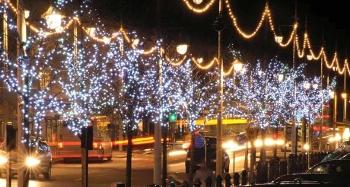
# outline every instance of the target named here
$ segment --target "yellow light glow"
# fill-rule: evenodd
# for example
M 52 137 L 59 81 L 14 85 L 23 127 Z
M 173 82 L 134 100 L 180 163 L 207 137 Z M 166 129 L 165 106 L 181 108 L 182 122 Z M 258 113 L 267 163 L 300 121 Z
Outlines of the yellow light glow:
M 235 60 L 233 63 L 234 70 L 235 72 L 239 72 L 243 69 L 243 65 L 239 60 Z
M 177 156 L 185 155 L 188 153 L 184 150 L 171 150 L 168 154 L 168 156 L 172 157 Z
M 313 60 L 313 56 L 309 54 L 308 56 L 307 54 L 307 60 L 309 60 L 309 61 Z
M 178 54 L 182 55 L 186 54 L 188 49 L 188 45 L 186 44 L 179 44 L 178 46 L 177 44 L 176 50 Z
M 347 98 L 347 93 L 342 93 L 341 96 L 344 100 L 345 99 Z
M 40 160 L 37 158 L 33 156 L 28 156 L 25 160 L 25 164 L 28 168 L 32 168 L 38 166 L 40 164 Z
M 186 142 L 182 144 L 182 148 L 184 149 L 188 149 L 190 145 L 190 142 Z
M 310 147 L 308 143 L 307 143 L 303 145 L 303 149 L 307 151 L 311 148 Z
M 223 149 L 228 150 L 233 150 L 237 148 L 238 146 L 238 144 L 232 140 L 228 140 L 224 142 L 223 141 L 222 147 Z
M 275 144 L 280 146 L 285 144 L 285 141 L 282 139 L 277 139 L 275 142 Z
M 265 138 L 264 143 L 265 146 L 271 146 L 275 145 L 275 141 L 271 138 Z
M 237 124 L 237 125 L 242 124 L 247 124 L 248 122 L 248 120 L 246 119 L 223 119 L 222 122 L 223 125 L 230 125 L 228 124 L 232 125 Z M 207 126 L 213 125 L 217 125 L 217 119 L 203 120 L 205 119 L 198 119 L 200 120 L 195 120 L 195 125 L 202 126 L 205 124 Z
M 276 35 L 274 38 L 275 38 L 275 42 L 278 43 L 282 43 L 283 39 L 283 36 Z
M 200 14 L 205 12 L 210 8 L 212 7 L 216 0 L 211 0 L 205 5 L 200 8 L 197 8 L 191 5 L 191 3 L 187 0 L 182 0 L 186 5 L 188 9 L 189 9 L 195 13 Z M 203 1 L 201 0 L 196 0 L 196 1 L 195 4 L 197 2 Z
M 345 128 L 343 134 L 343 139 L 345 140 L 349 140 L 350 136 L 350 132 L 349 128 Z
M 259 148 L 263 146 L 264 144 L 264 142 L 260 139 L 256 139 L 254 142 L 254 146 L 257 148 Z
M 201 64 L 203 62 L 203 58 L 197 58 L 197 62 Z
M 8 158 L 6 154 L 0 154 L 0 166 L 1 166 L 5 165 L 8 161 Z
M 333 91 L 329 91 L 330 98 L 332 98 L 332 100 L 335 96 L 335 92 Z
M 202 0 L 193 0 L 194 3 L 198 5 L 202 3 L 204 1 Z

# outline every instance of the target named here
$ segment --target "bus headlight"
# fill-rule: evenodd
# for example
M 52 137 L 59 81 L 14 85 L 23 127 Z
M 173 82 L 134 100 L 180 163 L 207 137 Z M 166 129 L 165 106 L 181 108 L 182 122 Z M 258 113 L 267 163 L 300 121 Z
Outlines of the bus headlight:
M 32 168 L 38 166 L 40 163 L 40 159 L 37 158 L 32 156 L 27 156 L 29 157 L 26 157 L 25 162 L 25 164 L 28 168 Z
M 188 149 L 190 146 L 190 142 L 186 142 L 182 144 L 182 148 L 184 149 Z
M 5 165 L 8 161 L 8 157 L 5 155 L 1 154 L 0 157 L 0 166 L 1 166 Z

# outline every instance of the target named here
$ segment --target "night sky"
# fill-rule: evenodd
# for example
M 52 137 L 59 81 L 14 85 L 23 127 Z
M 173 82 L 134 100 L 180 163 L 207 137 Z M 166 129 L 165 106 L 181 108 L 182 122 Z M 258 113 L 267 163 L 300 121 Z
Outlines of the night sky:
M 190 44 L 190 52 L 196 56 L 200 56 L 206 59 L 212 58 L 216 54 L 217 42 L 217 36 L 212 24 L 217 14 L 217 4 L 204 14 L 198 15 L 190 12 L 181 0 L 160 0 L 160 11 L 157 15 L 157 0 L 90 0 L 91 6 L 95 11 L 95 15 L 101 18 L 102 22 L 106 24 L 110 31 L 117 30 L 121 24 L 130 31 L 136 31 L 138 35 L 143 37 L 145 41 L 155 39 L 156 33 L 165 40 L 165 43 L 174 46 L 179 43 L 184 42 Z M 349 23 L 347 9 L 347 2 L 342 0 L 325 1 L 313 0 L 299 0 L 297 3 L 297 14 L 299 25 L 299 36 L 302 36 L 307 21 L 307 29 L 311 37 L 311 41 L 315 48 L 319 48 L 322 44 L 326 46 L 328 53 L 332 54 L 336 48 L 341 59 L 349 55 L 350 33 Z M 273 36 L 268 30 L 263 28 L 257 36 L 251 40 L 243 40 L 233 29 L 231 20 L 229 20 L 226 12 L 224 12 L 225 21 L 225 27 L 223 33 L 224 61 L 227 65 L 233 61 L 227 49 L 229 45 L 233 45 L 235 49 L 241 51 L 242 59 L 245 63 L 253 63 L 258 59 L 265 61 L 273 57 L 278 56 L 283 62 L 291 64 L 292 55 L 292 51 L 291 47 L 286 49 L 279 48 L 273 40 Z M 233 9 L 241 27 L 247 30 L 252 30 L 256 25 L 257 21 L 260 16 L 266 1 L 262 0 L 230 0 Z M 268 0 L 277 32 L 287 36 L 291 30 L 291 26 L 294 22 L 295 6 L 296 0 Z M 35 14 L 39 2 L 46 8 L 51 0 L 24 0 Z M 306 73 L 313 75 L 319 75 L 319 63 L 309 63 Z M 335 75 L 332 71 L 326 71 L 326 74 Z M 69 8 L 75 7 L 74 3 L 69 5 Z M 298 60 L 298 63 L 307 62 L 304 60 Z M 342 83 L 342 77 L 339 77 L 339 82 Z M 156 30 L 158 24 L 160 29 Z M 90 17 L 85 17 L 86 21 Z
M 157 0 L 92 0 L 93 5 L 96 9 L 101 17 L 116 27 L 122 22 L 125 27 L 136 31 L 142 36 L 148 36 L 155 33 L 157 26 L 157 19 L 160 19 L 160 25 L 162 38 L 169 43 L 175 43 L 178 41 L 185 41 L 191 45 L 191 53 L 211 56 L 215 53 L 216 45 L 216 34 L 213 28 L 212 24 L 217 12 L 217 6 L 212 8 L 209 12 L 201 15 L 195 15 L 187 9 L 181 0 L 166 0 L 161 1 L 161 9 L 160 18 L 157 18 Z M 350 49 L 347 47 L 349 42 L 349 27 L 346 21 L 347 16 L 346 9 L 347 6 L 345 1 L 338 0 L 330 1 L 307 0 L 299 1 L 297 3 L 297 14 L 300 25 L 298 30 L 303 32 L 305 25 L 305 20 L 307 19 L 307 28 L 312 38 L 313 43 L 316 47 L 322 45 L 322 39 L 327 48 L 331 53 L 336 47 L 341 54 L 348 54 Z M 269 58 L 276 55 L 287 58 L 290 50 L 281 50 L 275 46 L 271 33 L 263 30 L 255 39 L 248 41 L 242 39 L 233 31 L 231 21 L 226 19 L 225 24 L 223 45 L 227 47 L 230 44 L 234 44 L 237 49 L 241 50 L 243 55 L 250 59 L 259 58 L 258 56 Z M 242 27 L 251 30 L 256 24 L 264 7 L 265 1 L 261 0 L 232 0 L 231 3 Z M 295 0 L 269 0 L 275 25 L 281 25 L 275 29 L 279 32 L 283 34 L 288 34 L 294 19 L 295 5 Z

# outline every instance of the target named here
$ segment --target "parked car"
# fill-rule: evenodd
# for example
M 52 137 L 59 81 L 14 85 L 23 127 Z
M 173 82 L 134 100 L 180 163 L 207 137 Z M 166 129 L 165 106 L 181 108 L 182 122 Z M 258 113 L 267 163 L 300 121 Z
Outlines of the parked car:
M 187 150 L 187 154 L 185 164 L 186 172 L 187 174 L 191 172 L 193 173 L 199 168 L 205 166 L 210 169 L 210 170 L 215 171 L 216 163 L 216 138 L 214 137 L 204 137 L 203 135 L 204 145 L 206 145 L 201 148 L 194 148 L 196 147 L 190 144 Z M 229 173 L 229 166 L 230 162 L 228 154 L 225 152 L 223 152 L 223 171 L 227 173 L 228 171 Z M 198 144 L 201 144 L 198 142 L 196 142 L 196 138 L 193 142 Z M 192 172 L 191 170 L 190 172 L 191 168 L 192 166 Z
M 51 177 L 52 161 L 52 154 L 49 145 L 44 141 L 40 140 L 35 142 L 31 141 L 30 153 L 29 155 L 21 156 L 23 155 L 18 155 L 16 151 L 11 152 L 11 156 L 9 160 L 8 155 L 8 153 L 3 150 L 0 151 L 0 174 L 2 173 L 6 173 L 6 168 L 9 161 L 11 162 L 11 174 L 13 175 L 17 174 L 18 161 L 18 157 L 22 165 L 23 165 L 27 167 L 30 172 L 32 178 L 33 177 L 38 177 L 39 174 L 42 174 L 45 179 L 50 179 Z
M 350 183 L 350 160 L 332 160 L 323 162 L 317 164 L 310 168 L 307 172 L 281 176 L 272 182 L 279 185 L 283 184 L 312 185 L 316 185 L 339 186 L 348 186 Z
M 334 151 L 328 154 L 321 162 L 337 159 L 339 159 L 343 157 L 347 154 L 350 153 L 350 143 L 349 141 L 345 141 L 347 142 L 344 142 Z

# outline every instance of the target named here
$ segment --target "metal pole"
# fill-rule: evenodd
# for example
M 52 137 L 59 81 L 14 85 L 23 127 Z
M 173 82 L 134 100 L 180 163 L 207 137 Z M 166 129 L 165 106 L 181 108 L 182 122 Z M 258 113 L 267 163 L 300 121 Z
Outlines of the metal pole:
M 87 139 L 87 129 L 83 129 L 84 132 L 82 134 L 82 140 L 81 142 L 85 144 L 82 146 L 81 147 L 81 151 L 82 157 L 81 161 L 82 165 L 81 170 L 82 168 L 82 181 L 81 186 L 84 187 L 88 187 L 88 156 Z
M 347 119 L 347 93 L 346 82 L 347 76 L 347 72 L 345 69 L 344 74 L 344 94 L 345 92 L 344 105 L 343 119 L 344 123 Z
M 163 160 L 162 177 L 162 186 L 166 187 L 167 173 L 167 141 L 168 129 L 168 125 L 166 125 L 165 127 L 164 125 L 163 144 Z
M 311 142 L 312 138 L 311 125 L 311 123 L 309 119 L 308 126 L 308 141 L 309 149 L 306 151 L 308 151 L 307 154 L 307 158 L 308 170 L 310 167 L 310 154 L 312 151 L 312 140 Z M 310 117 L 309 118 L 310 120 Z
M 217 134 L 216 153 L 216 175 L 222 175 L 223 168 L 222 165 L 222 123 L 223 103 L 223 61 L 221 55 L 221 29 L 217 29 L 218 41 L 218 59 L 220 67 L 220 82 L 219 95 L 220 93 L 219 100 L 219 108 L 217 122 Z M 222 11 L 222 0 L 219 0 L 219 16 L 221 15 Z
M 160 58 L 158 63 L 159 67 L 159 90 L 160 101 L 159 114 L 159 123 L 154 125 L 154 140 L 155 138 L 154 147 L 154 159 L 153 163 L 154 168 L 153 173 L 153 184 L 157 185 L 161 185 L 161 134 L 161 128 L 163 117 L 163 105 L 162 100 L 163 95 L 163 90 L 162 69 L 162 53 L 160 50 Z M 157 17 L 157 34 L 160 39 L 160 31 L 161 11 L 160 13 L 161 5 L 161 0 L 157 0 L 157 7 L 156 11 Z
M 161 127 L 163 118 L 162 103 L 162 95 L 163 93 L 162 88 L 163 84 L 162 75 L 162 59 L 159 59 L 159 79 L 160 99 L 160 106 L 159 111 L 160 109 L 159 118 L 159 123 L 154 125 L 154 137 L 155 141 L 154 146 L 154 167 L 153 180 L 153 184 L 160 185 L 161 183 L 161 153 Z
M 333 114 L 333 137 L 337 136 L 336 135 L 336 130 L 337 124 L 336 126 L 337 118 L 337 95 L 335 91 L 334 93 L 334 99 Z M 338 148 L 337 147 L 336 144 L 337 146 L 337 142 L 335 141 L 334 141 L 334 149 Z
M 232 165 L 233 163 L 232 172 L 234 176 L 235 173 L 235 151 L 233 151 L 232 154 Z
M 322 140 L 323 132 L 324 116 L 324 107 L 323 90 L 323 61 L 321 57 L 320 64 L 321 62 L 320 78 L 321 96 L 322 94 L 321 101 L 321 116 L 320 133 L 319 150 L 321 153 L 322 149 Z
M 292 131 L 291 136 L 292 136 L 291 140 L 292 144 L 292 154 L 297 154 L 298 150 L 296 149 L 298 148 L 297 135 L 296 117 L 296 112 L 294 107 L 293 110 L 293 116 L 292 127 Z M 293 70 L 295 70 L 296 58 L 296 40 L 294 36 L 293 45 Z M 297 90 L 296 89 L 296 80 L 294 80 L 294 101 L 295 103 L 297 98 L 296 94 Z M 295 16 L 294 14 L 295 24 L 297 21 L 297 0 L 295 0 Z

